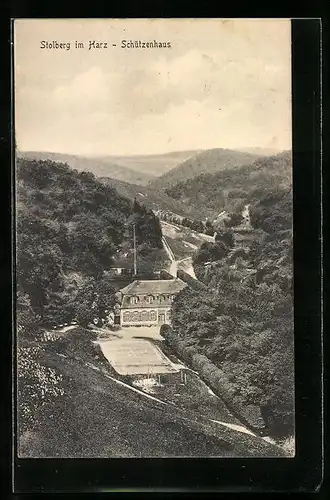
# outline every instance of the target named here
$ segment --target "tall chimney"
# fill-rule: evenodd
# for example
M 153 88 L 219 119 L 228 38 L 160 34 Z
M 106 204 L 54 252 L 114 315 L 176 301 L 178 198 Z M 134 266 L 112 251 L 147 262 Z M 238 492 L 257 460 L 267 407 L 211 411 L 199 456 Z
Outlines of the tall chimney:
M 134 276 L 136 276 L 137 272 L 137 264 L 136 247 L 136 236 L 135 227 L 135 223 L 134 221 L 133 228 L 133 239 L 134 257 Z

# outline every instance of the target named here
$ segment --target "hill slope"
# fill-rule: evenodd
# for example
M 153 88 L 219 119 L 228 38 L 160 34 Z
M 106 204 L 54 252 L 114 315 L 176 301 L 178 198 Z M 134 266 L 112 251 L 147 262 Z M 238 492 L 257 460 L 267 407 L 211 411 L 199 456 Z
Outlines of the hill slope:
M 19 353 L 20 369 L 19 389 L 20 393 L 20 441 L 19 451 L 21 457 L 76 458 L 150 457 L 200 457 L 215 456 L 222 457 L 281 456 L 281 450 L 265 442 L 261 438 L 233 430 L 217 424 L 193 410 L 178 407 L 175 403 L 165 404 L 158 400 L 151 399 L 148 395 L 131 389 L 129 385 L 115 379 L 110 366 L 105 361 L 95 341 L 97 336 L 88 330 L 77 329 L 67 333 L 65 337 L 46 343 L 34 342 L 34 350 L 27 341 L 21 344 Z M 38 377 L 43 373 L 42 367 L 54 375 L 47 380 L 47 390 L 43 399 Z M 40 397 L 35 398 L 28 392 L 30 384 Z M 28 419 L 24 413 L 24 408 L 30 408 L 32 413 Z
M 148 186 L 142 186 L 107 177 L 103 177 L 98 180 L 105 184 L 113 187 L 122 195 L 132 200 L 136 199 L 139 203 L 152 210 L 166 210 L 185 217 L 189 216 L 198 218 L 199 215 L 197 210 L 184 204 L 163 192 Z
M 152 212 L 122 196 L 114 189 L 97 181 L 92 173 L 72 171 L 66 164 L 19 159 L 16 166 L 17 192 L 17 273 L 18 291 L 23 294 L 22 299 L 28 299 L 29 304 L 23 301 L 21 310 L 32 314 L 31 321 L 54 324 L 69 321 L 78 316 L 80 309 L 90 314 L 94 291 L 99 295 L 98 289 L 104 274 L 111 266 L 114 258 L 118 256 L 118 252 L 132 253 L 133 241 L 133 220 L 135 224 L 138 255 L 144 253 L 138 264 L 142 266 L 145 259 L 152 264 L 162 251 L 162 234 L 159 222 Z M 76 299 L 80 280 L 90 282 L 82 297 Z M 103 292 L 108 299 L 111 294 L 105 282 Z M 73 274 L 78 276 L 82 279 L 70 278 Z
M 244 164 L 250 163 L 256 159 L 257 155 L 226 149 L 211 149 L 202 152 L 184 162 L 160 177 L 153 180 L 149 183 L 149 186 L 160 189 L 164 189 L 174 185 L 178 182 L 184 181 L 204 173 L 213 173 L 227 169 L 233 169 Z
M 244 204 L 260 198 L 265 195 L 268 191 L 280 188 L 291 188 L 292 174 L 291 152 L 284 152 L 275 156 L 259 158 L 251 164 L 242 166 L 232 169 L 227 169 L 214 174 L 202 174 L 193 178 L 178 183 L 171 187 L 167 188 L 165 192 L 176 200 L 190 207 L 193 207 L 206 217 L 215 218 L 222 210 L 231 211 L 240 210 Z
M 172 308 L 172 324 L 176 339 L 180 339 L 188 355 L 201 354 L 205 356 L 204 363 L 208 381 L 220 384 L 221 391 L 226 392 L 228 400 L 242 408 L 252 405 L 259 407 L 268 434 L 276 439 L 289 438 L 294 435 L 294 360 L 292 254 L 292 198 L 290 190 L 279 189 L 276 194 L 265 196 L 250 206 L 252 229 L 250 233 L 251 238 L 244 244 L 235 238 L 235 232 L 226 230 L 218 233 L 215 242 L 204 243 L 195 256 L 193 262 L 196 276 L 209 287 L 200 291 L 188 287 L 179 293 Z M 225 374 L 219 379 L 214 378 L 208 359 Z
M 97 158 L 93 158 L 81 156 L 48 152 L 39 152 L 30 151 L 26 152 L 18 152 L 18 157 L 33 160 L 39 160 L 43 161 L 48 160 L 55 162 L 65 163 L 74 169 L 80 172 L 85 171 L 91 172 L 97 177 L 105 176 L 136 184 L 145 185 L 151 180 L 153 179 L 153 176 L 145 172 L 145 173 L 116 164 L 115 162 L 107 161 Z

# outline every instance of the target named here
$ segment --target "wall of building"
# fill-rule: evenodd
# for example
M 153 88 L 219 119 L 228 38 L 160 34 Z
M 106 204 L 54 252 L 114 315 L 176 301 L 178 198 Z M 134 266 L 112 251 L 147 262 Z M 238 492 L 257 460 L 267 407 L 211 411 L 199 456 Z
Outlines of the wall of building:
M 144 326 L 164 324 L 170 324 L 170 315 L 171 307 L 156 307 L 152 308 L 121 308 L 121 326 Z M 159 322 L 160 314 L 165 314 L 165 321 L 161 323 Z

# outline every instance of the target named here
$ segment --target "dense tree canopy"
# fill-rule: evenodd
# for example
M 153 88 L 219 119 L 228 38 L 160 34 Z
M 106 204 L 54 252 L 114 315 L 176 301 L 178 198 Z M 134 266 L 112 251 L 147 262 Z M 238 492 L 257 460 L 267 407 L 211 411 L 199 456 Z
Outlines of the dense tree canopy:
M 79 289 L 93 285 L 97 294 L 96 282 L 104 287 L 103 272 L 111 267 L 114 258 L 123 247 L 130 254 L 133 248 L 133 222 L 135 223 L 138 247 L 145 259 L 154 260 L 162 247 L 160 223 L 153 213 L 121 196 L 114 189 L 99 182 L 92 173 L 74 171 L 66 165 L 48 161 L 39 161 L 20 159 L 17 163 L 16 174 L 17 182 L 17 278 L 19 291 L 38 321 L 47 324 L 61 323 L 72 320 L 77 314 L 81 319 L 84 306 L 88 309 L 85 316 L 89 318 L 91 314 L 90 301 L 86 297 L 82 300 L 76 296 Z M 83 277 L 80 286 L 69 278 L 74 272 Z M 22 318 L 26 317 L 28 309 L 24 302 L 24 314 Z
M 250 207 L 250 211 L 251 223 L 253 227 L 264 230 L 268 233 L 275 233 L 279 231 L 291 230 L 292 226 L 292 194 L 290 190 L 277 189 L 279 190 L 270 192 L 260 200 L 255 201 Z
M 187 287 L 175 298 L 172 315 L 174 332 L 188 348 L 192 347 L 199 353 L 204 355 L 227 375 L 230 382 L 227 388 L 233 400 L 242 406 L 254 405 L 259 407 L 267 429 L 274 436 L 281 437 L 293 434 L 293 312 L 292 281 L 292 234 L 288 228 L 291 217 L 290 193 L 284 192 L 260 200 L 252 209 L 252 222 L 257 229 L 264 229 L 263 236 L 258 232 L 248 248 L 230 247 L 222 241 L 203 244 L 194 260 L 195 271 L 198 277 L 208 285 L 208 289 L 199 291 Z
M 282 188 L 287 189 L 291 186 L 292 173 L 290 152 L 286 152 L 273 156 L 260 158 L 253 162 L 211 174 L 204 173 L 191 178 L 185 179 L 169 187 L 165 191 L 167 195 L 196 210 L 205 217 L 216 218 L 221 211 L 225 210 L 230 213 L 239 213 L 245 204 L 256 201 L 265 196 L 270 189 Z M 237 223 L 233 217 L 233 223 Z

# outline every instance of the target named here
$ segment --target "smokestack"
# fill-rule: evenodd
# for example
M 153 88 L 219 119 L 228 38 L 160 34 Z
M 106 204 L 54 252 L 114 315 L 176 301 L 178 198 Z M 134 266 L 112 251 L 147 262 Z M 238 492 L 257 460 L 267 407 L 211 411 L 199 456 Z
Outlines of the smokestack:
M 135 223 L 134 221 L 133 228 L 133 242 L 134 254 L 133 252 L 134 258 L 134 276 L 136 276 L 137 272 L 137 264 L 136 247 L 136 234 L 135 227 Z

